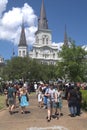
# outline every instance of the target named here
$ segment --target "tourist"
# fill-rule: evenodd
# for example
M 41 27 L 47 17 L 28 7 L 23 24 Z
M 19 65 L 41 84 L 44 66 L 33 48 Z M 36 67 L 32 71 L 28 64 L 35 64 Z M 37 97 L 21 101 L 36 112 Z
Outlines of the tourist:
M 67 99 L 68 101 L 68 106 L 70 111 L 70 115 L 71 117 L 75 117 L 77 112 L 77 106 L 76 108 L 77 104 L 77 97 L 76 88 L 75 90 L 74 86 L 70 86 L 70 90 L 69 90 Z
M 15 93 L 13 85 L 9 83 L 7 94 L 7 96 L 9 104 L 9 110 L 10 114 L 13 114 L 13 110 L 15 105 Z
M 49 85 L 48 89 L 46 89 L 45 96 L 47 96 L 47 121 L 49 122 L 51 119 L 53 111 L 53 107 L 54 99 L 54 94 L 53 85 L 51 85 L 53 84 Z
M 57 88 L 55 88 L 55 97 L 54 102 L 55 100 L 54 104 L 55 112 L 56 119 L 57 119 L 61 116 L 63 115 L 62 110 L 62 99 L 63 93 L 61 87 L 62 86 L 57 86 Z
M 42 88 L 40 87 L 38 91 L 38 105 L 41 109 L 43 105 L 43 99 Z
M 23 114 L 27 111 L 25 111 L 27 106 L 29 106 L 29 99 L 28 94 L 26 88 L 22 87 L 20 90 L 20 103 L 21 109 L 21 113 Z

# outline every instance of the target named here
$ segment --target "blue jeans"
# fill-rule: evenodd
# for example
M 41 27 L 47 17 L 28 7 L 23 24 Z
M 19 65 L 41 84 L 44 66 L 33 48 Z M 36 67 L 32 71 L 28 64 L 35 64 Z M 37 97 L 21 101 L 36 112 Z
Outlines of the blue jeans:
M 73 106 L 69 107 L 70 112 L 72 115 L 76 115 L 77 111 L 77 110 L 76 106 Z

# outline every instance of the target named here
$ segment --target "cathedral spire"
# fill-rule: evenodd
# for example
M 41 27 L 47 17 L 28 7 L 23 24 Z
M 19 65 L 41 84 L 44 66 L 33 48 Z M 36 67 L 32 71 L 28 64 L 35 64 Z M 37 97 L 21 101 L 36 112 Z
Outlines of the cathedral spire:
M 64 45 L 67 46 L 68 46 L 68 41 L 66 29 L 66 25 L 65 24 L 65 28 L 64 39 Z
M 20 38 L 19 45 L 17 46 L 27 46 L 25 33 L 24 26 L 24 22 L 22 22 L 22 28 Z
M 48 29 L 48 25 L 46 15 L 44 4 L 44 0 L 42 0 L 42 4 L 40 14 L 40 16 L 38 20 L 38 30 L 43 29 Z
M 24 22 L 22 22 L 22 28 L 21 32 L 20 39 L 18 47 L 18 56 L 20 57 L 24 57 L 28 55 L 28 46 L 26 42 L 26 39 L 24 27 Z

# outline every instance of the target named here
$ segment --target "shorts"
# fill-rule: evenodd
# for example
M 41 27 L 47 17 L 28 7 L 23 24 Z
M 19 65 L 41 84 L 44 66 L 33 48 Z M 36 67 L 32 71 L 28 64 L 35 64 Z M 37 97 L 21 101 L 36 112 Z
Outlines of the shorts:
M 9 105 L 14 105 L 14 98 L 8 98 Z
M 54 108 L 59 108 L 59 102 L 54 102 Z
M 53 108 L 53 106 L 54 102 L 49 100 L 47 100 L 47 108 Z

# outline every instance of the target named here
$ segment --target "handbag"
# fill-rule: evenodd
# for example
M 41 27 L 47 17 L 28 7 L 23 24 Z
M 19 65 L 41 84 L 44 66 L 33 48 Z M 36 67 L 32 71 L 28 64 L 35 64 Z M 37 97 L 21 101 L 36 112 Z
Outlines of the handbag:
M 27 101 L 29 101 L 29 97 L 27 93 L 26 94 Z

